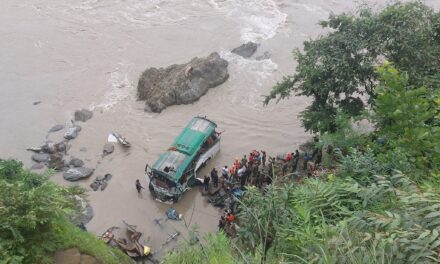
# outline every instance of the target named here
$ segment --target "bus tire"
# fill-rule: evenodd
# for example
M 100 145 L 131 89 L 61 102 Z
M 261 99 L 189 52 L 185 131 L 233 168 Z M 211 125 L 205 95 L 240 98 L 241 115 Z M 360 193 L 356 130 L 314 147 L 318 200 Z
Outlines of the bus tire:
M 151 194 L 153 197 L 154 198 L 156 198 L 156 194 L 154 190 L 154 188 L 150 183 L 149 188 L 149 190 Z

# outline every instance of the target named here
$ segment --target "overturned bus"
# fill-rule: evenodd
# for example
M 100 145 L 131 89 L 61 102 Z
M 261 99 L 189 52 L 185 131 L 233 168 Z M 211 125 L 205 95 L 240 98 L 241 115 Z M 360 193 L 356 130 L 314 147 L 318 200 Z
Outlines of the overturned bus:
M 213 122 L 205 117 L 194 117 L 187 125 L 175 140 L 167 151 L 159 156 L 156 162 L 152 166 L 146 165 L 146 175 L 150 178 L 149 189 L 154 198 L 166 202 L 177 202 L 184 192 L 197 184 L 196 172 L 202 167 L 220 150 L 220 133 L 215 132 L 217 125 Z

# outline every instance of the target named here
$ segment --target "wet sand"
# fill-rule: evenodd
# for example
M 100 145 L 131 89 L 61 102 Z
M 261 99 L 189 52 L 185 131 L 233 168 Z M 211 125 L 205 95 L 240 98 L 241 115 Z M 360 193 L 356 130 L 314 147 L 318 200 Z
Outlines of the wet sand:
M 138 226 L 146 243 L 154 248 L 159 248 L 173 229 L 185 230 L 184 222 L 169 222 L 169 229 L 164 231 L 154 223 L 154 219 L 164 218 L 168 205 L 154 201 L 145 189 L 140 198 L 135 189 L 135 180 L 139 178 L 146 189 L 149 183 L 144 176 L 144 165 L 153 163 L 159 154 L 166 150 L 188 121 L 195 115 L 202 114 L 217 122 L 222 135 L 221 152 L 199 174 L 207 174 L 214 166 L 218 169 L 256 148 L 266 150 L 270 156 L 293 150 L 310 137 L 303 130 L 296 115 L 309 104 L 306 98 L 295 97 L 264 107 L 261 95 L 268 93 L 273 85 L 285 75 L 292 73 L 295 65 L 291 52 L 295 47 L 301 48 L 303 41 L 324 33 L 317 23 L 331 12 L 338 13 L 351 10 L 357 5 L 350 0 L 332 1 L 283 0 L 227 1 L 162 1 L 74 0 L 61 2 L 53 0 L 23 1 L 4 0 L 0 4 L 0 33 L 5 41 L 1 41 L 0 68 L 0 106 L 1 124 L 0 157 L 21 159 L 28 168 L 32 165 L 26 148 L 43 144 L 49 128 L 58 123 L 69 123 L 75 109 L 88 108 L 94 110 L 94 117 L 85 123 L 79 123 L 83 128 L 78 138 L 71 142 L 70 155 L 84 160 L 87 166 L 97 169 L 91 179 L 76 183 L 88 189 L 95 176 L 110 173 L 114 176 L 105 191 L 89 192 L 89 199 L 96 215 L 86 227 L 93 233 L 100 234 L 113 225 L 123 226 L 122 220 Z M 205 56 L 214 51 L 219 51 L 222 57 L 229 61 L 230 80 L 220 86 L 212 89 L 195 104 L 169 107 L 160 114 L 145 113 L 143 102 L 136 101 L 136 87 L 139 74 L 148 67 L 163 67 L 176 63 L 184 63 L 196 56 Z M 217 230 L 217 224 L 220 212 L 206 202 L 199 189 L 188 191 L 174 207 L 183 215 L 188 225 L 196 225 L 201 233 Z M 102 158 L 101 153 L 109 133 L 115 131 L 123 135 L 133 144 L 129 150 L 117 145 L 113 154 Z M 227 52 L 247 40 L 254 40 L 261 44 L 253 58 L 244 59 Z M 258 61 L 254 58 L 267 51 L 271 54 L 270 59 Z M 64 185 L 70 185 L 58 174 L 53 176 L 53 180 Z M 50 140 L 60 140 L 62 131 L 49 135 Z M 433 1 L 426 2 L 438 8 L 440 3 Z M 36 101 L 42 101 L 37 105 L 32 104 Z

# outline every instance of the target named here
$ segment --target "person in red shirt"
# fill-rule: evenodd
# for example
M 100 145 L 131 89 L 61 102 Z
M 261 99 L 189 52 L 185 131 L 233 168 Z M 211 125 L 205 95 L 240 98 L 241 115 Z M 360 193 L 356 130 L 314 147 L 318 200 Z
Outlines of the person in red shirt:
M 235 222 L 236 217 L 232 214 L 231 213 L 227 213 L 226 220 L 228 224 L 231 224 L 234 220 Z
M 285 157 L 285 161 L 287 162 L 291 161 L 293 157 L 292 153 L 287 153 Z

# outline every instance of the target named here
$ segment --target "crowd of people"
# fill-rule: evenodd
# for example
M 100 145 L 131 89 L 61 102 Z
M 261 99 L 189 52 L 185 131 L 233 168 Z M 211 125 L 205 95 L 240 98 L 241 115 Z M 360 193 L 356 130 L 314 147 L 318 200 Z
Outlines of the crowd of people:
M 271 157 L 267 155 L 266 151 L 262 150 L 261 151 L 253 150 L 248 154 L 243 156 L 241 159 L 237 158 L 230 166 L 226 165 L 219 169 L 213 168 L 209 175 L 204 175 L 203 186 L 204 193 L 213 195 L 222 189 L 226 193 L 223 197 L 222 203 L 217 203 L 225 209 L 219 221 L 218 228 L 224 230 L 236 220 L 236 209 L 237 205 L 234 201 L 234 193 L 238 189 L 245 191 L 247 186 L 254 186 L 261 189 L 263 187 L 272 183 L 274 175 L 274 173 L 279 173 L 283 176 L 294 173 L 298 169 L 304 169 L 297 166 L 300 165 L 306 166 L 305 171 L 307 168 L 307 164 L 311 157 L 304 155 L 304 164 L 299 164 L 300 160 L 300 154 L 298 150 L 294 152 L 289 153 L 275 157 Z

